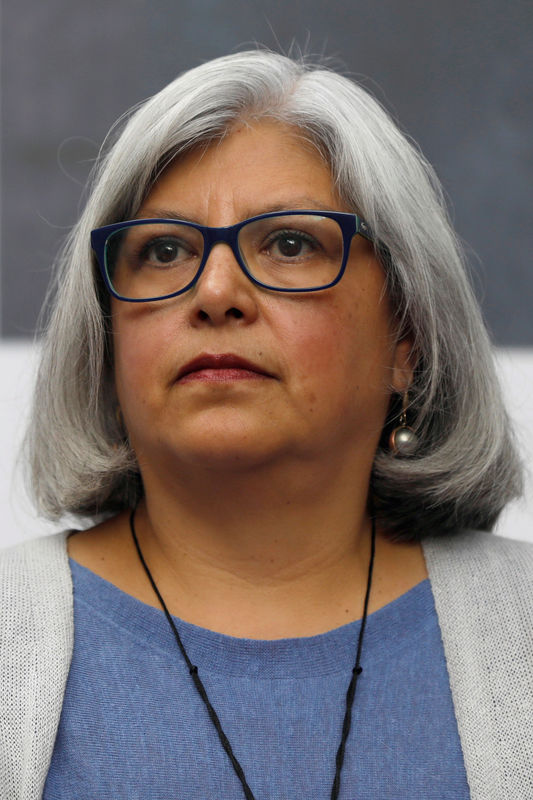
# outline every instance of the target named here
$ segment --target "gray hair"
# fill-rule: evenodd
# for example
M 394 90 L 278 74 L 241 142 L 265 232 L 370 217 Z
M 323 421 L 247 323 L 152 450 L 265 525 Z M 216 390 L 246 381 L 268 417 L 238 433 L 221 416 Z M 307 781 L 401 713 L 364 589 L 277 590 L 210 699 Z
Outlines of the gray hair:
M 28 440 L 33 495 L 41 512 L 54 519 L 65 513 L 96 519 L 131 506 L 143 491 L 136 460 L 117 414 L 110 341 L 109 302 L 91 252 L 89 237 L 92 228 L 133 217 L 165 165 L 197 145 L 221 139 L 240 119 L 272 118 L 292 126 L 316 146 L 329 165 L 340 196 L 371 225 L 379 243 L 378 252 L 387 273 L 387 287 L 398 318 L 398 335 L 411 335 L 417 362 L 409 400 L 409 424 L 416 430 L 421 444 L 415 458 L 394 458 L 386 445 L 386 430 L 375 457 L 372 482 L 373 503 L 381 524 L 395 540 L 418 540 L 429 534 L 451 532 L 461 527 L 491 529 L 504 505 L 521 491 L 521 472 L 495 372 L 491 346 L 469 283 L 459 243 L 449 223 L 440 185 L 429 165 L 382 108 L 361 86 L 325 67 L 261 50 L 218 58 L 180 76 L 128 116 L 95 167 L 90 195 L 82 216 L 70 234 L 58 262 L 54 305 L 44 343 Z M 398 398 L 393 398 L 386 429 L 398 423 Z

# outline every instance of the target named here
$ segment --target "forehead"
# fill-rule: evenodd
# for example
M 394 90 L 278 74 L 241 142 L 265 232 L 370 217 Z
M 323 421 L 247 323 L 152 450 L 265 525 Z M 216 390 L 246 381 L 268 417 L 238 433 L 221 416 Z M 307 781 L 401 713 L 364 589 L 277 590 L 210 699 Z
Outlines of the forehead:
M 180 209 L 190 218 L 205 219 L 206 215 L 235 213 L 239 219 L 268 211 L 298 208 L 349 210 L 340 200 L 333 181 L 330 168 L 315 146 L 298 129 L 270 120 L 238 124 L 221 140 L 195 148 L 171 163 L 161 175 L 142 204 L 139 215 L 146 216 L 165 209 L 180 213 Z M 232 224 L 228 221 L 219 224 Z

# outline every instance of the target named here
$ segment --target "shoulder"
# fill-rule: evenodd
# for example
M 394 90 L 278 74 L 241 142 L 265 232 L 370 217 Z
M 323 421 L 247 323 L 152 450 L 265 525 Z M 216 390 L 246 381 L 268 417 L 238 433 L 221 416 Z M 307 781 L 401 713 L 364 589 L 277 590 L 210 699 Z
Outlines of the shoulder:
M 492 533 L 482 531 L 464 530 L 450 537 L 431 537 L 423 542 L 423 549 L 430 578 L 434 592 L 448 594 L 458 589 L 462 593 L 484 595 L 495 599 L 499 592 L 504 592 L 498 599 L 503 604 L 518 594 L 522 596 L 530 595 L 533 604 L 533 543 L 498 536 Z
M 430 537 L 422 543 L 428 569 L 436 576 L 445 575 L 450 569 L 460 572 L 463 577 L 475 579 L 489 574 L 494 577 L 514 578 L 517 582 L 525 578 L 530 585 L 533 572 L 533 543 L 499 536 L 489 532 L 470 530 L 462 530 L 454 535 L 446 537 Z
M 26 785 L 29 764 L 33 764 L 32 785 L 43 787 L 57 731 L 73 645 L 73 608 L 72 583 L 66 546 L 67 533 L 38 539 L 0 552 L 0 703 L 2 710 L 0 717 L 0 796 L 7 796 L 12 787 Z M 23 792 L 20 797 L 31 796 Z
M 5 570 L 10 565 L 29 563 L 51 559 L 56 560 L 66 553 L 66 542 L 70 531 L 62 531 L 62 532 L 50 535 L 44 536 L 17 544 L 6 548 L 0 549 L 0 570 Z
M 446 539 L 429 539 L 423 545 L 443 642 L 456 716 L 473 796 L 487 798 L 524 797 L 525 780 L 533 757 L 533 744 L 530 735 L 533 697 L 533 544 L 477 531 L 465 531 Z
M 71 592 L 71 584 L 66 543 L 68 532 L 63 532 L 23 543 L 0 551 L 0 591 L 2 600 L 8 603 L 16 596 L 25 597 L 29 600 L 51 596 L 55 593 Z
M 25 648 L 48 636 L 68 642 L 70 638 L 70 631 L 72 611 L 72 582 L 66 545 L 67 533 L 63 532 L 31 541 L 0 551 L 0 618 L 4 635 L 1 639 L 6 646 Z
M 492 533 L 466 530 L 446 538 L 430 538 L 422 544 L 438 612 L 454 611 L 458 612 L 468 606 L 487 618 L 496 617 L 502 622 L 513 619 L 516 625 L 529 626 L 533 620 L 533 543 L 498 536 Z
M 71 649 L 72 633 L 73 596 L 72 581 L 66 545 L 67 533 L 63 532 L 31 541 L 0 551 L 0 622 L 3 633 L 1 650 L 3 661 L 14 648 L 19 653 L 42 646 L 48 649 L 46 641 L 54 642 L 55 647 Z

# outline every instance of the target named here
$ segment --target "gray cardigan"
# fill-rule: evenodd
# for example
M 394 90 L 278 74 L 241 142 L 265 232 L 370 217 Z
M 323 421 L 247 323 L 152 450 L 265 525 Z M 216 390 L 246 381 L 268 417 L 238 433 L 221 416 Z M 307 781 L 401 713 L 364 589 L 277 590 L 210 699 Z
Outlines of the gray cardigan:
M 423 546 L 443 640 L 456 716 L 472 800 L 533 800 L 533 545 L 479 532 L 465 532 L 448 539 L 428 539 Z M 66 548 L 66 533 L 37 540 L 0 553 L 0 800 L 38 800 L 42 795 L 57 732 L 74 639 L 72 583 Z

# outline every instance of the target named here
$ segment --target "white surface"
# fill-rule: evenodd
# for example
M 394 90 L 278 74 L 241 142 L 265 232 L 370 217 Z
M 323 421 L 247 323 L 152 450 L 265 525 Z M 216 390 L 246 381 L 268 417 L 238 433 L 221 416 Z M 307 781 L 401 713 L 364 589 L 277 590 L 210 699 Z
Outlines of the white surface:
M 3 378 L 3 387 L 0 398 L 1 421 L 0 446 L 0 547 L 38 536 L 62 528 L 64 524 L 54 525 L 37 517 L 24 490 L 21 465 L 16 463 L 29 409 L 29 402 L 36 363 L 37 349 L 29 343 L 3 342 L 0 346 L 0 371 Z M 533 409 L 530 402 L 533 391 L 533 349 L 509 349 L 498 351 L 497 357 L 509 410 L 514 421 L 518 439 L 528 470 L 526 495 L 524 499 L 511 505 L 504 513 L 498 527 L 498 533 L 515 538 L 533 541 Z

